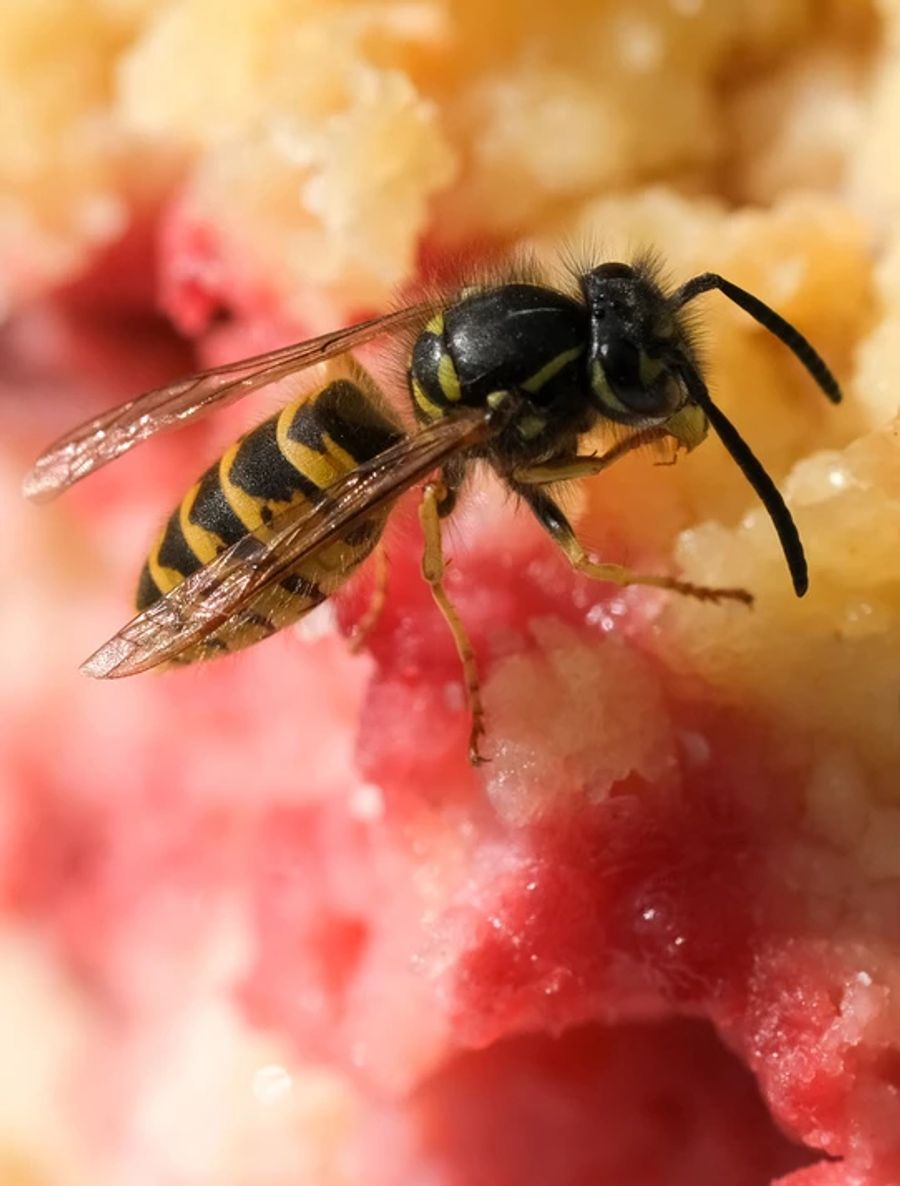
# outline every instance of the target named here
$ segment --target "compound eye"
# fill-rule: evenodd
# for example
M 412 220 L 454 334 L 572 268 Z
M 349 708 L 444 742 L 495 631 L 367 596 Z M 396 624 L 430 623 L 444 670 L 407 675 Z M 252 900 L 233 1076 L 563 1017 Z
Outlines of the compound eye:
M 666 384 L 660 382 L 663 370 L 662 365 L 643 354 L 631 340 L 622 336 L 601 343 L 599 350 L 599 365 L 602 372 L 601 382 L 607 389 L 605 402 L 609 403 L 609 395 L 618 408 L 607 409 L 614 415 L 616 411 L 626 415 L 630 413 L 639 416 L 658 416 L 671 410 Z
M 640 405 L 643 395 L 640 373 L 640 352 L 631 341 L 622 338 L 602 343 L 600 350 L 601 363 L 607 380 L 616 397 L 626 408 L 640 410 Z

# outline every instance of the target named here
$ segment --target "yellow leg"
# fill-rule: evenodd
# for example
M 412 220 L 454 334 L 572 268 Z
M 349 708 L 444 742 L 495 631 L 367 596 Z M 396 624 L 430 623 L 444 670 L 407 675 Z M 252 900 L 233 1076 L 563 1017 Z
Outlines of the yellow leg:
M 390 566 L 389 558 L 383 543 L 379 542 L 373 555 L 374 573 L 374 583 L 367 609 L 356 624 L 349 646 L 352 653 L 357 654 L 362 648 L 378 622 L 386 604 Z
M 754 599 L 750 592 L 742 588 L 721 588 L 702 586 L 668 577 L 640 574 L 620 565 L 595 561 L 590 558 L 577 538 L 564 514 L 554 501 L 542 489 L 517 484 L 516 489 L 530 507 L 537 518 L 564 552 L 575 569 L 594 580 L 610 582 L 621 586 L 638 585 L 662 588 L 706 602 L 734 601 L 751 606 Z
M 476 663 L 471 644 L 456 610 L 444 589 L 443 580 L 445 566 L 441 538 L 441 505 L 449 494 L 444 482 L 431 482 L 425 486 L 419 511 L 424 537 L 424 550 L 422 564 L 422 575 L 429 585 L 435 601 L 451 631 L 462 666 L 465 686 L 471 718 L 469 741 L 469 760 L 474 765 L 481 765 L 485 760 L 479 752 L 478 743 L 484 732 L 484 712 Z
M 740 587 L 730 588 L 708 587 L 678 580 L 670 577 L 641 574 L 616 564 L 598 562 L 591 560 L 578 540 L 573 536 L 559 541 L 574 569 L 595 580 L 610 582 L 621 586 L 638 585 L 662 588 L 703 601 L 716 603 L 729 600 L 752 606 L 754 599 L 750 592 Z

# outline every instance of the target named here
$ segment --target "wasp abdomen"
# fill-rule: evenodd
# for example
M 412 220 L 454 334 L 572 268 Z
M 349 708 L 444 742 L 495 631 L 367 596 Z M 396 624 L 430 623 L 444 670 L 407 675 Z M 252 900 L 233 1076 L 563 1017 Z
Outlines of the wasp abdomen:
M 403 431 L 383 405 L 372 382 L 360 372 L 354 379 L 341 378 L 290 404 L 237 441 L 187 493 L 169 519 L 151 551 L 138 583 L 137 608 L 142 611 L 247 533 L 266 539 L 274 519 L 288 510 L 300 513 L 340 478 L 400 439 Z M 387 511 L 382 511 L 358 524 L 292 570 L 275 588 L 263 592 L 244 611 L 200 645 L 185 652 L 180 661 L 190 662 L 226 651 L 240 649 L 292 623 L 335 592 L 376 545 Z

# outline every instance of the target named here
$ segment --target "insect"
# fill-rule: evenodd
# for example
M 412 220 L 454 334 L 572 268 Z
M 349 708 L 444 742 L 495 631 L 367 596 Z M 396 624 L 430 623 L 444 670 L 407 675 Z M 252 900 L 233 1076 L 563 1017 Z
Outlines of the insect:
M 774 523 L 798 597 L 808 589 L 807 565 L 796 526 L 772 479 L 707 391 L 683 310 L 698 296 L 717 289 L 788 347 L 832 402 L 842 399 L 838 383 L 813 346 L 771 307 L 716 273 L 704 273 L 667 292 L 649 263 L 603 263 L 579 274 L 573 292 L 522 279 L 466 288 L 452 299 L 427 301 L 294 345 L 199 373 L 155 389 L 73 430 L 43 453 L 23 484 L 27 497 L 47 500 L 156 433 L 177 426 L 313 365 L 346 357 L 344 370 L 242 437 L 190 489 L 164 527 L 139 580 L 138 615 L 84 663 L 82 671 L 100 679 L 130 675 L 164 663 L 193 661 L 243 647 L 293 622 L 336 590 L 376 546 L 391 508 L 401 493 L 423 481 L 419 513 L 424 537 L 422 572 L 456 641 L 471 715 L 470 759 L 479 763 L 484 717 L 474 656 L 461 621 L 444 588 L 441 523 L 451 512 L 473 462 L 480 459 L 524 502 L 579 572 L 601 581 L 654 586 L 711 602 L 753 600 L 743 588 L 709 588 L 665 576 L 644 575 L 588 556 L 552 493 L 553 485 L 598 474 L 628 451 L 663 437 L 691 450 L 713 429 L 756 492 Z M 349 353 L 373 338 L 403 332 L 410 338 L 405 380 L 417 428 L 408 432 L 375 383 Z M 579 442 L 602 422 L 620 425 L 620 442 L 601 455 L 579 452 Z

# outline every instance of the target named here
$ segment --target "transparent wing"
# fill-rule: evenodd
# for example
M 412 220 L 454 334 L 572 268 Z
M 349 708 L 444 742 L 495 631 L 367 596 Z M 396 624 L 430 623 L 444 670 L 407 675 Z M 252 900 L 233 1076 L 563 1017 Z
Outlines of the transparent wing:
M 457 452 L 487 440 L 498 428 L 497 416 L 488 410 L 474 409 L 440 421 L 399 442 L 332 485 L 317 503 L 300 512 L 287 510 L 267 527 L 273 533 L 264 540 L 249 533 L 130 622 L 82 666 L 83 673 L 98 678 L 115 678 L 139 673 L 176 658 L 242 612 L 260 593 L 286 577 L 293 568 L 370 514 L 389 503 Z
M 60 438 L 41 455 L 23 482 L 23 494 L 32 501 L 47 502 L 75 483 L 157 433 L 183 425 L 216 407 L 232 403 L 254 390 L 278 381 L 293 373 L 338 356 L 378 336 L 397 332 L 437 308 L 437 304 L 421 303 L 319 337 L 188 376 L 147 392 L 85 423 Z

